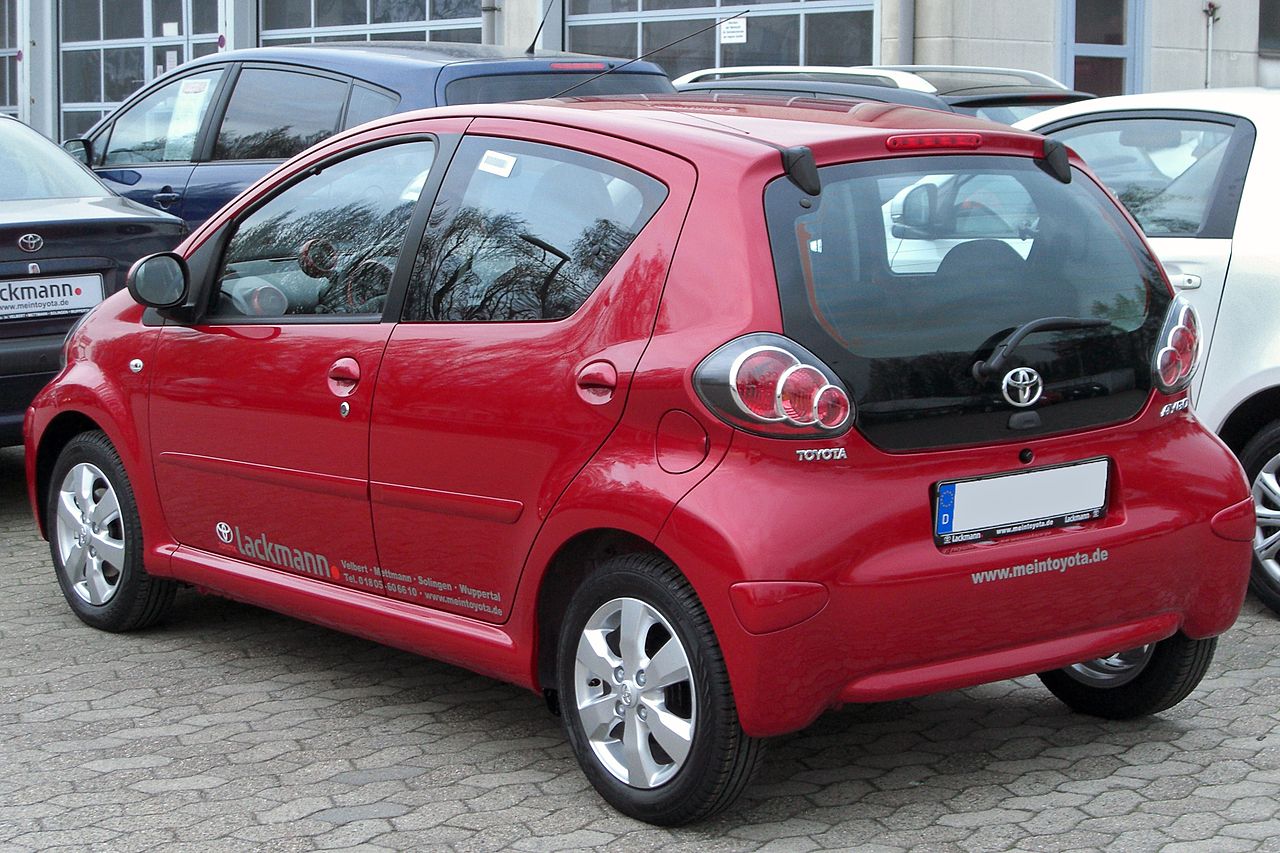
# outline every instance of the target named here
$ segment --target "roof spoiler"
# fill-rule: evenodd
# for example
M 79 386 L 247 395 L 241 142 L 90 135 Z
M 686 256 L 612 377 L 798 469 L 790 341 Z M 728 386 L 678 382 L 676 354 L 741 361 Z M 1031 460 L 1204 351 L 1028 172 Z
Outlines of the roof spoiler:
M 785 174 L 793 184 L 810 196 L 818 196 L 821 192 L 821 182 L 815 159 L 810 148 L 806 146 L 796 146 L 780 149 Z
M 1037 161 L 1041 168 L 1062 183 L 1067 184 L 1071 182 L 1071 173 L 1067 146 L 1060 141 L 1048 138 L 1044 139 L 1043 154 Z

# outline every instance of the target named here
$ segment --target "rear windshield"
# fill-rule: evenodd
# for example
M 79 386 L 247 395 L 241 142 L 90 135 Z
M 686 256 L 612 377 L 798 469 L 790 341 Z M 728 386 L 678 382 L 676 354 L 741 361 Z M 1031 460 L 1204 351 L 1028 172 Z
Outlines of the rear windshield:
M 1104 192 L 1080 172 L 1066 185 L 1044 172 L 1032 158 L 991 156 L 918 156 L 821 168 L 822 194 L 811 201 L 783 177 L 766 190 L 766 205 L 787 333 L 825 359 L 853 391 L 860 410 L 858 425 L 880 446 L 901 449 L 1019 438 L 1009 432 L 1010 405 L 1001 398 L 1000 377 L 978 381 L 972 367 L 1022 324 L 1043 317 L 1102 318 L 1111 322 L 1103 327 L 1031 334 L 1017 350 L 1011 366 L 1034 366 L 1046 380 L 1046 392 L 1035 419 L 1019 421 L 1023 436 L 1114 421 L 1135 414 L 1150 388 L 1150 351 L 1171 298 L 1154 261 Z M 1086 410 L 1053 404 L 1092 400 Z
M 594 95 L 663 94 L 676 91 L 667 77 L 658 74 L 644 73 L 614 73 L 597 76 L 600 72 L 549 72 L 476 76 L 457 79 L 446 85 L 445 100 L 448 105 L 503 102 L 549 98 L 575 86 L 569 94 L 575 97 Z

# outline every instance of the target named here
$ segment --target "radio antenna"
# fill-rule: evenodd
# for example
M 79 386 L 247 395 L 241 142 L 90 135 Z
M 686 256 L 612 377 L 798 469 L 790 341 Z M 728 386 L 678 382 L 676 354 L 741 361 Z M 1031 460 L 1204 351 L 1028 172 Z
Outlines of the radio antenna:
M 552 9 L 556 0 L 549 0 L 547 7 L 536 31 L 528 47 L 524 53 L 531 57 L 535 55 L 535 46 Z
M 632 59 L 590 77 L 552 95 L 552 99 L 561 97 L 571 91 L 602 77 L 655 54 L 727 22 L 746 15 L 749 10 L 744 10 L 734 15 L 711 23 L 691 33 L 638 56 Z

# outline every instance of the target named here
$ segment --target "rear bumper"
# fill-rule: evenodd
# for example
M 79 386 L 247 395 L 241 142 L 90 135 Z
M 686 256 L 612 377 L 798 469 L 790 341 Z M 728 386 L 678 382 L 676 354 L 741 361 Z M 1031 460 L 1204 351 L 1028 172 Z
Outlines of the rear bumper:
M 38 393 L 57 374 L 64 334 L 0 340 L 0 446 L 22 443 L 23 420 L 26 410 Z
M 791 446 L 773 458 L 733 447 L 724 462 L 678 506 L 657 542 L 690 577 L 712 620 L 723 649 L 743 726 L 753 736 L 775 735 L 803 728 L 825 710 L 847 702 L 887 701 L 1035 673 L 1166 638 L 1179 631 L 1196 638 L 1217 635 L 1234 623 L 1246 591 L 1252 547 L 1240 537 L 1249 494 L 1236 460 L 1218 440 L 1189 420 L 1161 425 L 1160 443 L 1136 441 L 1114 429 L 1087 446 L 1060 439 L 1036 443 L 1036 463 L 1052 464 L 1087 455 L 1108 455 L 1116 467 L 1108 516 L 1097 522 L 941 549 L 932 542 L 929 485 L 973 464 L 999 471 L 1000 459 L 973 459 L 988 454 L 1016 455 L 1019 448 L 967 451 L 964 462 L 950 454 L 901 455 L 880 472 L 858 464 L 800 469 Z M 785 596 L 774 596 L 801 617 L 787 627 L 752 633 L 780 621 L 758 613 L 743 618 L 744 597 L 730 590 L 743 582 L 821 583 L 827 603 L 810 616 Z

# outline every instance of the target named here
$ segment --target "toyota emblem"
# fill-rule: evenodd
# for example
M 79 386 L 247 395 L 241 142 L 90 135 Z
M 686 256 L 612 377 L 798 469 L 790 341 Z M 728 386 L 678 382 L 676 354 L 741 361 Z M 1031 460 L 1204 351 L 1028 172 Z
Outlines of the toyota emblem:
M 44 240 L 40 235 L 33 233 L 30 233 L 20 236 L 17 242 L 20 249 L 25 252 L 32 253 L 37 252 L 44 246 Z
M 1029 407 L 1039 400 L 1043 391 L 1043 380 L 1036 370 L 1026 367 L 1019 367 L 1008 372 L 1002 382 L 1002 393 L 1005 399 L 1012 405 L 1018 407 Z

